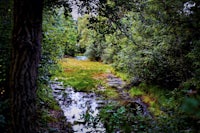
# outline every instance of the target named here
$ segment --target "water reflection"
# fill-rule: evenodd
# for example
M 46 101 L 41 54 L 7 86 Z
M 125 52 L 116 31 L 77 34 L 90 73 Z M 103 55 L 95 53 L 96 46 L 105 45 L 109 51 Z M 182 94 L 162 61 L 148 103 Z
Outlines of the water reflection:
M 87 60 L 89 59 L 85 56 L 76 56 L 75 58 L 78 60 Z
M 53 94 L 55 98 L 58 102 L 61 108 L 64 112 L 64 114 L 67 120 L 67 122 L 70 122 L 74 131 L 74 132 L 81 133 L 104 133 L 105 131 L 105 129 L 103 125 L 100 121 L 91 122 L 85 121 L 85 118 L 89 116 L 91 116 L 88 118 L 95 118 L 93 119 L 91 120 L 95 120 L 96 115 L 97 116 L 99 112 L 99 108 L 100 108 L 107 102 L 101 99 L 103 98 L 98 97 L 95 93 L 75 92 L 73 88 L 71 87 L 63 88 L 61 83 L 57 82 L 56 82 L 52 84 L 51 87 L 53 90 Z

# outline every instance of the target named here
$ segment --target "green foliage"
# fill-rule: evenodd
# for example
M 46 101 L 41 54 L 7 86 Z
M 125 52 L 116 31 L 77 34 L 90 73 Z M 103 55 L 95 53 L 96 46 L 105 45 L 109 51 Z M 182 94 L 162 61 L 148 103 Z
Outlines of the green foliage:
M 46 9 L 43 14 L 43 33 L 42 54 L 42 59 L 39 66 L 39 71 L 37 95 L 37 105 L 39 109 L 38 111 L 38 115 L 42 117 L 38 120 L 40 127 L 46 128 L 48 127 L 48 123 L 54 121 L 54 119 L 50 114 L 49 110 L 60 110 L 60 108 L 58 104 L 53 97 L 51 88 L 49 86 L 51 78 L 56 73 L 62 70 L 60 66 L 57 64 L 59 60 L 63 57 L 65 50 L 66 45 L 68 42 L 69 35 L 73 35 L 73 34 L 70 30 L 72 29 L 67 29 L 68 26 L 72 26 L 73 28 L 71 18 L 66 19 L 64 15 L 63 8 L 57 8 L 52 11 Z M 73 38 L 68 43 L 72 43 Z M 70 34 L 67 33 L 70 32 Z
M 64 24 L 64 20 L 66 20 L 62 17 L 64 17 L 62 10 L 62 8 L 58 9 L 55 9 L 55 15 L 53 12 L 47 11 L 44 13 L 43 18 L 43 36 L 44 34 L 43 43 L 43 47 L 42 45 L 43 50 L 43 54 L 50 55 L 51 55 L 51 60 L 53 61 L 57 59 L 57 58 L 61 58 L 63 55 L 64 50 L 64 46 L 66 42 L 65 38 L 66 36 L 66 28 Z
M 163 112 L 164 111 L 165 113 L 165 109 L 169 109 L 169 110 L 173 108 L 179 108 L 181 101 L 182 103 L 183 98 L 183 94 L 181 90 L 175 89 L 172 91 L 166 90 L 157 86 L 153 85 L 148 85 L 143 83 L 139 85 L 139 89 L 145 94 L 146 94 L 155 99 L 157 105 L 158 104 L 159 109 L 160 108 L 164 108 Z
M 44 132 L 48 130 L 49 126 L 48 124 L 52 122 L 54 122 L 58 119 L 60 118 L 53 118 L 51 111 L 59 111 L 61 110 L 58 103 L 57 102 L 54 98 L 52 94 L 52 90 L 49 86 L 44 84 L 40 82 L 38 85 L 37 96 L 37 104 L 38 110 L 37 112 L 40 117 L 39 117 L 38 121 L 40 129 L 40 132 Z
M 137 77 L 148 84 L 154 84 L 164 87 L 161 89 L 154 86 L 147 86 L 142 84 L 138 87 L 142 89 L 133 88 L 128 92 L 133 96 L 137 95 L 147 94 L 156 99 L 155 104 L 150 104 L 150 110 L 156 112 L 160 106 L 162 111 L 157 113 L 155 124 L 150 123 L 143 118 L 137 118 L 137 116 L 129 116 L 135 121 L 127 120 L 130 110 L 125 107 L 112 107 L 103 113 L 102 117 L 107 125 L 113 125 L 106 128 L 110 132 L 115 132 L 118 130 L 124 130 L 124 132 L 131 132 L 133 127 L 136 131 L 134 132 L 190 132 L 195 131 L 195 126 L 190 129 L 191 124 L 188 121 L 192 119 L 192 123 L 196 125 L 195 121 L 191 116 L 195 116 L 195 119 L 198 119 L 199 114 L 191 110 L 199 111 L 199 97 L 193 97 L 184 99 L 185 95 L 181 90 L 175 89 L 179 87 L 184 90 L 196 90 L 198 95 L 200 85 L 199 81 L 200 73 L 199 67 L 200 56 L 199 52 L 200 48 L 199 33 L 199 4 L 198 0 L 190 1 L 190 3 L 196 2 L 194 6 L 188 9 L 184 9 L 187 1 L 180 0 L 174 1 L 170 0 L 166 1 L 152 0 L 131 1 L 118 0 L 104 1 L 102 5 L 99 9 L 98 15 L 93 17 L 86 15 L 78 20 L 78 38 L 76 35 L 74 23 L 72 21 L 64 22 L 62 15 L 53 15 L 47 19 L 46 23 L 53 22 L 46 27 L 51 27 L 49 31 L 45 31 L 46 35 L 44 40 L 47 45 L 43 47 L 49 47 L 44 55 L 48 55 L 47 60 L 51 59 L 52 64 L 56 63 L 56 58 L 63 56 L 63 48 L 66 54 L 74 56 L 76 52 L 85 53 L 91 60 L 102 61 L 106 63 L 112 63 L 116 69 L 129 75 L 129 77 Z M 89 90 L 96 87 L 97 82 L 89 77 L 94 73 L 90 71 L 84 72 L 75 67 L 72 71 L 68 67 L 63 67 L 67 74 L 62 74 L 60 80 L 65 80 L 67 85 L 73 86 L 80 90 Z M 115 94 L 114 90 L 105 90 L 105 95 Z M 139 119 L 139 124 L 126 125 L 127 121 L 133 123 Z M 72 25 L 72 28 L 65 29 L 65 24 Z M 147 102 L 149 97 L 143 97 Z M 50 68 L 54 71 L 58 68 L 55 67 L 54 69 Z M 183 102 L 182 109 L 179 108 Z M 61 37 L 66 37 L 62 41 Z M 78 51 L 76 45 L 76 39 L 77 41 Z M 121 126 L 123 121 L 125 125 Z M 67 46 L 65 50 L 65 43 Z M 76 70 L 75 74 L 73 70 Z M 64 33 L 69 32 L 69 34 Z
M 101 57 L 104 63 L 108 63 L 110 64 L 114 62 L 117 57 L 118 52 L 121 50 L 121 46 L 119 45 L 117 44 L 119 44 L 117 36 L 117 33 L 115 33 L 111 35 L 111 34 L 106 35 L 105 38 L 105 42 L 106 46 Z M 122 38 L 120 41 L 120 44 L 123 45 L 125 44 L 123 43 L 127 41 L 123 40 L 126 38 Z
M 84 24 L 85 26 L 89 25 L 90 30 L 87 28 L 81 32 L 79 32 L 82 40 L 80 41 L 83 45 L 89 43 L 86 48 L 86 55 L 93 60 L 102 60 L 106 63 L 113 63 L 116 69 L 127 73 L 131 76 L 136 76 L 151 84 L 157 84 L 172 89 L 179 86 L 183 82 L 189 79 L 194 75 L 198 78 L 199 55 L 197 52 L 199 48 L 199 36 L 198 38 L 199 32 L 193 30 L 198 28 L 198 8 L 198 1 L 195 6 L 189 9 L 193 13 L 187 14 L 184 8 L 185 4 L 182 0 L 171 3 L 169 1 L 165 2 L 161 2 L 157 0 L 147 1 L 142 1 L 135 3 L 133 1 L 129 1 L 127 6 L 127 1 L 119 0 L 121 1 L 107 1 L 107 3 L 102 2 L 102 6 L 106 10 L 101 10 L 100 15 L 95 17 L 88 16 L 82 19 L 80 28 L 81 30 Z M 95 33 L 92 38 L 90 34 L 93 30 Z M 88 25 L 88 18 L 90 23 Z M 192 27 L 190 25 L 192 21 Z M 188 64 L 193 64 L 192 66 Z
M 124 133 L 137 132 L 146 132 L 150 133 L 159 132 L 169 132 L 173 133 L 186 132 L 197 132 L 198 130 L 198 121 L 189 118 L 183 115 L 182 113 L 178 112 L 171 112 L 170 114 L 170 118 L 165 115 L 160 115 L 153 118 L 150 118 L 140 115 L 139 111 L 137 114 L 134 109 L 133 110 L 129 104 L 124 106 L 120 106 L 116 104 L 114 105 L 108 105 L 103 108 L 100 112 L 100 119 L 104 124 L 107 132 L 113 133 L 119 131 Z
M 151 129 L 150 119 L 148 118 L 142 117 L 139 112 L 136 112 L 131 109 L 129 105 L 125 106 L 119 106 L 116 104 L 114 105 L 108 105 L 103 108 L 100 112 L 100 116 L 101 120 L 104 124 L 106 129 L 106 132 L 112 133 L 117 132 L 121 132 L 128 133 L 133 131 L 138 132 L 148 132 L 148 129 Z
M 55 74 L 55 72 L 60 71 L 60 69 L 61 69 L 57 63 L 59 59 L 61 59 L 64 55 L 65 54 L 73 56 L 74 55 L 76 50 L 75 46 L 76 42 L 76 29 L 74 21 L 69 17 L 65 18 L 64 12 L 64 8 L 57 8 L 52 11 L 46 10 L 45 9 L 43 16 L 43 36 L 42 54 L 42 58 L 39 69 L 39 75 L 40 73 L 39 79 L 41 83 L 47 82 L 49 81 L 51 76 Z
M 104 28 L 103 23 L 104 21 L 105 23 L 106 19 L 102 17 L 99 17 L 93 18 L 102 23 L 97 23 L 90 24 L 90 19 L 92 19 L 91 16 L 87 15 L 82 16 L 84 17 L 79 18 L 78 23 L 79 43 L 79 48 L 85 50 L 81 50 L 85 52 L 84 54 L 91 60 L 95 61 L 99 61 L 102 60 L 102 57 L 104 53 L 104 49 L 106 48 L 107 44 L 105 44 L 105 40 L 104 33 L 106 32 L 105 30 L 105 26 Z M 101 24 L 103 24 L 102 25 L 98 25 Z
M 129 93 L 132 97 L 139 96 L 143 95 L 145 93 L 143 92 L 142 91 L 142 90 L 138 88 L 134 87 L 132 87 L 129 91 Z
M 144 2 L 142 1 L 137 3 L 137 6 L 134 6 L 134 3 L 129 4 L 134 8 L 132 10 L 127 12 L 126 10 L 119 12 L 121 13 L 119 18 L 113 22 L 113 17 L 111 20 L 110 15 L 106 17 L 115 24 L 108 26 L 115 27 L 119 27 L 115 31 L 116 34 L 112 34 L 112 38 L 117 38 L 112 40 L 110 39 L 106 39 L 107 44 L 117 44 L 116 46 L 121 48 L 115 50 L 116 47 L 107 47 L 103 56 L 102 56 L 104 60 L 113 63 L 116 69 L 123 71 L 133 76 L 139 77 L 144 80 L 152 84 L 157 84 L 169 88 L 173 88 L 179 86 L 179 84 L 191 78 L 194 73 L 198 75 L 198 61 L 197 61 L 199 57 L 197 53 L 194 56 L 194 51 L 198 50 L 198 42 L 199 38 L 193 37 L 200 33 L 192 30 L 194 29 L 189 26 L 190 21 L 185 21 L 188 19 L 194 20 L 194 27 L 198 28 L 198 21 L 194 17 L 198 11 L 195 10 L 195 13 L 192 15 L 180 14 L 176 11 L 180 11 L 184 12 L 184 3 L 181 1 L 177 1 L 172 4 L 168 2 L 160 2 L 156 0 Z M 116 1 L 111 4 L 108 3 L 108 7 L 113 8 L 113 12 L 120 7 L 112 7 L 113 3 L 117 4 L 117 5 L 121 3 Z M 191 59 L 196 60 L 195 63 L 192 63 Z M 190 64 L 194 64 L 195 64 L 192 68 Z M 159 9 L 160 14 L 157 13 Z M 169 8 L 173 6 L 175 8 Z M 190 59 L 187 56 L 189 55 Z M 128 5 L 124 5 L 125 7 Z M 107 27 L 106 23 L 104 23 Z
M 49 81 L 49 77 L 56 71 L 59 72 L 60 68 L 56 65 L 57 59 L 62 57 L 65 54 L 73 56 L 78 52 L 86 54 L 91 60 L 102 61 L 106 63 L 112 63 L 116 69 L 129 75 L 129 77 L 138 77 L 143 81 L 149 84 L 154 84 L 164 87 L 161 89 L 154 86 L 149 86 L 142 84 L 137 88 L 133 88 L 128 92 L 133 96 L 137 96 L 146 94 L 150 96 L 142 97 L 144 101 L 148 101 L 151 96 L 155 99 L 155 104 L 150 104 L 150 110 L 156 114 L 155 119 L 148 119 L 132 114 L 129 106 L 109 106 L 102 110 L 101 115 L 101 119 L 105 124 L 108 132 L 115 132 L 119 131 L 130 132 L 134 130 L 136 132 L 193 132 L 198 131 L 197 127 L 199 118 L 199 103 L 199 97 L 195 97 L 184 98 L 186 94 L 182 91 L 174 88 L 179 87 L 185 91 L 192 90 L 199 94 L 200 82 L 200 69 L 199 64 L 200 59 L 199 22 L 199 1 L 196 0 L 190 1 L 194 6 L 188 9 L 183 9 L 187 1 L 181 0 L 174 1 L 170 0 L 166 1 L 152 0 L 147 1 L 145 0 L 138 1 L 111 0 L 100 3 L 99 11 L 98 15 L 93 17 L 86 15 L 78 20 L 78 30 L 71 18 L 64 19 L 63 9 L 55 9 L 55 14 L 49 12 L 44 15 L 44 33 L 43 58 L 40 69 L 41 76 L 39 81 Z M 64 80 L 66 84 L 77 88 L 77 90 L 89 90 L 96 87 L 97 81 L 90 77 L 95 75 L 93 70 L 83 71 L 76 67 L 69 69 L 68 66 L 62 69 L 67 72 L 61 75 L 60 80 Z M 108 96 L 117 94 L 114 90 L 108 89 L 103 93 Z M 46 89 L 42 89 L 40 93 L 46 93 Z M 160 106 L 161 112 L 155 113 Z M 47 99 L 42 99 L 47 103 L 51 102 Z
M 155 126 L 156 125 L 158 126 L 154 129 L 150 131 L 152 132 L 156 132 L 154 131 L 161 132 L 176 132 L 174 133 L 181 132 L 186 132 L 186 131 L 190 132 L 194 132 L 198 131 L 199 109 L 199 97 L 188 97 L 184 98 L 185 92 L 185 91 L 178 89 L 174 89 L 173 91 L 165 90 L 156 86 L 151 86 L 144 84 L 140 84 L 139 89 L 144 92 L 143 93 L 142 97 L 144 102 L 149 104 L 149 110 L 153 113 L 156 120 Z M 152 99 L 153 104 L 151 104 L 151 98 L 154 98 Z
M 61 7 L 62 8 L 57 8 L 53 10 L 55 11 L 48 11 L 48 10 L 44 12 L 43 27 L 44 36 L 43 43 L 43 49 L 47 49 L 49 50 L 42 53 L 49 54 L 49 52 L 52 56 L 52 60 L 54 60 L 58 58 L 62 58 L 65 53 L 65 55 L 74 56 L 78 51 L 78 49 L 76 45 L 77 41 L 77 29 L 76 22 L 69 16 L 66 17 L 64 13 L 64 9 Z
M 77 29 L 78 31 L 77 26 L 78 28 L 77 24 L 78 23 L 71 18 L 71 17 L 67 17 L 64 23 L 65 25 L 66 26 L 62 28 L 66 28 L 66 38 L 65 51 L 64 53 L 65 55 L 74 56 L 78 53 L 79 53 L 79 48 L 77 44 L 78 35 L 77 31 L 78 33 Z
M 184 101 L 183 105 L 181 106 L 181 110 L 184 112 L 188 115 L 196 118 L 200 118 L 200 107 L 199 109 L 200 105 L 200 97 L 198 96 L 197 98 L 191 97 L 185 98 Z
M 95 38 L 94 38 L 96 33 L 95 32 L 95 31 L 88 28 L 89 22 L 89 16 L 87 15 L 85 15 L 79 18 L 78 19 L 78 45 L 79 51 L 80 53 L 84 53 L 85 52 L 87 47 L 93 44 L 95 40 Z
M 95 42 L 89 46 L 87 48 L 85 54 L 90 60 L 95 61 L 101 61 L 101 57 L 103 52 L 104 46 L 104 45 L 100 43 L 97 41 Z
M 60 108 L 58 104 L 54 98 L 52 94 L 52 92 L 51 88 L 48 87 L 50 86 L 45 85 L 40 83 L 38 86 L 37 97 L 38 95 L 38 101 L 39 99 L 38 103 L 39 105 L 37 106 L 47 107 L 48 109 L 59 110 Z

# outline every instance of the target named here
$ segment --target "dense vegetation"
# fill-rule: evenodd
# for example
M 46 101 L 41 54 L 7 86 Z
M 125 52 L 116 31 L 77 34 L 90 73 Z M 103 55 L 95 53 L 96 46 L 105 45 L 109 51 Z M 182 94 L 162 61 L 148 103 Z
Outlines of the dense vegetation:
M 199 23 L 198 22 L 198 11 L 194 5 L 194 2 L 189 2 L 185 3 L 180 1 L 178 2 L 170 2 L 146 1 L 139 2 L 129 10 L 124 9 L 125 7 L 116 6 L 121 2 L 111 2 L 106 6 L 108 11 L 118 10 L 118 12 L 112 16 L 105 16 L 108 14 L 102 14 L 104 15 L 89 18 L 87 17 L 80 21 L 92 21 L 92 24 L 87 27 L 89 22 L 81 23 L 85 25 L 85 29 L 81 28 L 81 39 L 80 44 L 86 44 L 90 45 L 86 49 L 86 56 L 92 57 L 99 56 L 95 59 L 104 61 L 106 63 L 112 63 L 119 70 L 128 73 L 132 76 L 138 77 L 147 82 L 153 84 L 157 84 L 170 89 L 177 87 L 187 81 L 196 88 L 198 88 L 198 54 L 195 52 L 198 48 Z M 90 36 L 87 31 L 84 35 L 84 31 L 87 29 L 92 31 Z M 89 42 L 84 38 L 92 38 Z M 136 4 L 133 2 L 129 2 L 129 4 Z M 186 4 L 193 5 L 192 8 Z
M 198 116 L 199 109 L 199 53 L 196 51 L 199 51 L 199 10 L 199 1 L 175 1 L 177 2 L 167 1 L 168 2 L 154 0 L 152 1 L 147 1 L 128 1 L 128 5 L 118 6 L 123 1 L 110 1 L 103 7 L 107 8 L 101 12 L 98 16 L 91 17 L 83 16 L 82 20 L 89 21 L 84 25 L 90 25 L 86 29 L 91 30 L 91 34 L 86 33 L 81 36 L 82 40 L 90 43 L 86 48 L 86 55 L 93 60 L 102 61 L 106 63 L 112 63 L 116 70 L 118 70 L 128 74 L 134 81 L 133 77 L 138 78 L 143 82 L 150 85 L 157 85 L 159 86 L 168 92 L 174 92 L 178 96 L 174 100 L 179 101 L 179 105 L 175 105 L 176 109 L 186 114 L 195 116 L 195 119 L 200 117 Z M 92 38 L 90 42 L 84 39 L 86 35 Z M 114 14 L 110 14 L 109 12 L 114 12 Z M 172 94 L 168 94 L 172 97 Z
M 132 116 L 130 122 L 140 123 L 135 125 L 136 132 L 146 131 L 147 132 L 198 132 L 200 115 L 200 95 L 199 97 L 200 82 L 200 4 L 199 0 L 194 0 L 190 1 L 186 0 L 169 1 L 151 0 L 130 0 L 126 1 L 122 0 L 109 0 L 98 3 L 91 0 L 82 3 L 80 7 L 88 9 L 75 21 L 69 13 L 70 9 L 66 2 L 53 0 L 50 1 L 46 0 L 43 12 L 42 47 L 41 60 L 39 66 L 39 74 L 37 78 L 37 84 L 38 88 L 37 93 L 37 107 L 42 107 L 43 111 L 38 111 L 42 116 L 43 121 L 38 121 L 47 127 L 47 119 L 51 121 L 46 111 L 52 109 L 59 110 L 57 104 L 53 99 L 48 85 L 53 75 L 67 77 L 71 77 L 66 84 L 77 88 L 77 90 L 87 91 L 96 86 L 100 81 L 97 83 L 91 79 L 93 70 L 88 71 L 85 77 L 80 76 L 81 67 L 79 67 L 80 71 L 71 71 L 71 69 L 77 70 L 79 64 L 75 64 L 77 67 L 70 68 L 70 64 L 66 60 L 66 66 L 57 62 L 65 56 L 72 57 L 83 54 L 93 61 L 99 61 L 112 66 L 122 78 L 126 79 L 131 84 L 137 82 L 142 84 L 129 88 L 128 92 L 134 97 L 143 95 L 143 100 L 151 106 L 149 108 L 155 116 L 156 127 L 153 123 L 148 122 L 149 119 L 142 118 L 139 116 Z M 10 91 L 8 86 L 10 78 L 9 74 L 11 61 L 11 43 L 13 5 L 11 0 L 9 2 L 2 0 L 0 3 L 0 97 L 0 130 L 7 133 L 11 123 L 9 113 L 9 100 Z M 108 127 L 108 131 L 112 132 L 119 128 L 128 128 L 124 132 L 128 132 L 132 129 L 127 125 L 124 127 L 120 127 L 121 122 L 130 121 L 126 119 L 130 114 L 128 106 L 117 106 L 111 105 L 102 110 L 101 119 L 113 118 L 106 122 L 109 125 L 116 125 L 116 127 Z M 102 95 L 116 94 L 112 89 Z M 112 116 L 107 115 L 106 111 L 114 112 Z M 64 75 L 59 74 L 64 71 L 69 72 Z M 121 72 L 127 76 L 123 78 Z M 142 127 L 138 126 L 142 123 Z M 69 59 L 69 62 L 74 59 Z M 157 100 L 151 100 L 152 98 Z

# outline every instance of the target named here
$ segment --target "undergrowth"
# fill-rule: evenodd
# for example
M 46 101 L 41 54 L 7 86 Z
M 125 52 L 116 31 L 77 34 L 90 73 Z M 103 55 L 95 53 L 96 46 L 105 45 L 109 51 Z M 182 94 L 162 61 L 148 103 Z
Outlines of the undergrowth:
M 37 107 L 39 108 L 38 112 L 39 120 L 38 119 L 39 131 L 42 132 L 49 131 L 51 127 L 49 127 L 49 123 L 56 122 L 58 121 L 58 119 L 53 117 L 51 113 L 52 110 L 57 111 L 61 111 L 61 110 L 58 104 L 54 98 L 53 99 L 52 90 L 49 88 L 50 87 L 44 84 L 39 84 L 37 94 Z

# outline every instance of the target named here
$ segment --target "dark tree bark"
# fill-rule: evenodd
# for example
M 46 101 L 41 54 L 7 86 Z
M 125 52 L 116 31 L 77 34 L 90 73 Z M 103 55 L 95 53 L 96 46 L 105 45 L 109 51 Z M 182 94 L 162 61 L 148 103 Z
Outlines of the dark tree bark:
M 11 131 L 14 133 L 36 133 L 36 89 L 36 85 L 38 65 L 40 59 L 41 47 L 42 11 L 43 5 L 43 0 L 14 0 L 14 20 L 12 50 L 12 56 L 10 74 L 10 78 L 9 85 L 11 92 L 11 109 L 12 123 L 12 127 Z

